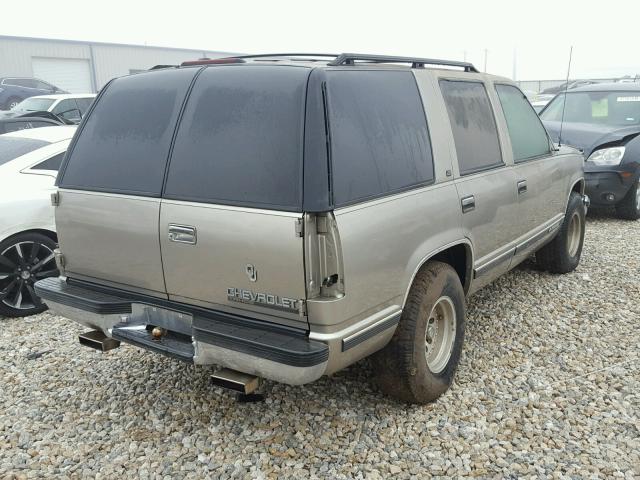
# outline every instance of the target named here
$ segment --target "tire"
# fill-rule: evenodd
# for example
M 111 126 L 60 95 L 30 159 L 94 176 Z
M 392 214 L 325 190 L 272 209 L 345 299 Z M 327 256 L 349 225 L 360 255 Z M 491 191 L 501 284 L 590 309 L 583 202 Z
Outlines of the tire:
M 22 101 L 22 99 L 18 97 L 10 97 L 7 101 L 5 105 L 6 110 L 10 110 L 15 106 Z
M 585 209 L 581 195 L 576 192 L 572 192 L 570 196 L 564 220 L 557 235 L 548 243 L 541 248 L 536 253 L 536 262 L 542 269 L 552 273 L 562 274 L 571 272 L 578 266 L 580 259 L 584 241 L 585 229 Z
M 21 317 L 40 313 L 48 308 L 33 291 L 33 282 L 47 277 L 58 275 L 53 252 L 56 247 L 56 242 L 47 236 L 37 233 L 21 233 L 0 242 L 0 316 L 13 317 Z
M 431 261 L 426 264 L 416 276 L 410 291 L 398 326 L 389 344 L 372 356 L 372 361 L 380 388 L 385 394 L 410 403 L 424 404 L 434 401 L 448 389 L 452 382 L 461 354 L 464 336 L 465 322 L 465 297 L 462 285 L 456 272 L 450 265 L 437 261 Z M 448 342 L 441 341 L 448 338 Z
M 638 179 L 632 186 L 623 199 L 623 200 L 616 205 L 616 213 L 620 218 L 630 220 L 636 220 L 640 219 L 640 179 Z

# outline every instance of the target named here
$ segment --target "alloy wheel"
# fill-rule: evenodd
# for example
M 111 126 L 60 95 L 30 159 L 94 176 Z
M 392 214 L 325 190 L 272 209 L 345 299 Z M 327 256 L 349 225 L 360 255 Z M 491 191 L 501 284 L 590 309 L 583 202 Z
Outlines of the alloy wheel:
M 48 277 L 57 275 L 58 271 L 55 262 L 55 257 L 52 249 L 38 242 L 30 241 L 24 241 L 13 244 L 0 253 L 0 301 L 5 305 L 17 310 L 28 310 L 42 307 L 42 302 L 36 294 L 33 286 L 36 281 Z

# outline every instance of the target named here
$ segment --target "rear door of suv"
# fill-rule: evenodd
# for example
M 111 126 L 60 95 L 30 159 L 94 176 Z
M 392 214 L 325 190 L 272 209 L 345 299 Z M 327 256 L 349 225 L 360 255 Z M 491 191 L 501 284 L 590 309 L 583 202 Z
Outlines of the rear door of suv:
M 304 67 L 260 65 L 218 65 L 204 69 L 195 82 L 179 126 L 169 166 L 160 214 L 160 241 L 166 286 L 170 300 L 233 313 L 245 314 L 266 320 L 306 328 L 306 318 L 301 310 L 305 296 L 304 255 L 301 231 L 302 209 L 302 165 L 306 87 L 310 70 Z
M 59 240 L 63 248 L 66 273 L 68 277 L 166 298 L 160 251 L 158 224 L 163 177 L 178 116 L 197 69 L 162 70 L 116 79 L 107 86 L 74 142 L 58 177 L 60 198 L 56 213 Z
M 456 186 L 458 190 L 463 229 L 473 244 L 475 257 L 475 275 L 479 280 L 474 284 L 479 287 L 507 270 L 515 250 L 513 243 L 517 236 L 518 209 L 513 170 L 503 159 L 501 144 L 495 117 L 484 82 L 476 79 L 462 80 L 446 78 L 439 81 L 451 128 L 457 158 L 458 176 Z

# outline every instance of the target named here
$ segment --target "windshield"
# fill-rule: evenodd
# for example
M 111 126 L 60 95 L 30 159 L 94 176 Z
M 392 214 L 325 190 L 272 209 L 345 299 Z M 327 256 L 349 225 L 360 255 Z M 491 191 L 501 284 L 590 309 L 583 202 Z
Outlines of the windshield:
M 31 97 L 24 100 L 14 107 L 12 110 L 17 111 L 47 111 L 55 101 L 51 99 Z
M 49 144 L 48 142 L 29 138 L 18 138 L 10 136 L 0 135 L 0 166 L 10 161 L 44 146 Z
M 618 91 L 612 92 L 598 91 L 590 92 L 574 92 L 566 93 L 567 97 L 564 116 L 564 121 L 590 124 L 616 126 L 640 125 L 640 91 Z M 562 121 L 563 99 L 565 94 L 559 94 L 541 115 L 542 120 L 551 121 Z

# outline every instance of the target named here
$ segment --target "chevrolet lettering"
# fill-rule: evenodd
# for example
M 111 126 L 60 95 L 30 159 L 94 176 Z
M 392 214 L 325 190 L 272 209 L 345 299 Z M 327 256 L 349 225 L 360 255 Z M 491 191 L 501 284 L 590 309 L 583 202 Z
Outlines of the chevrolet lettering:
M 258 293 L 248 290 L 232 287 L 227 289 L 227 296 L 229 300 L 256 304 L 260 304 L 276 308 L 280 308 L 293 311 L 298 311 L 298 302 L 297 300 L 267 293 Z

